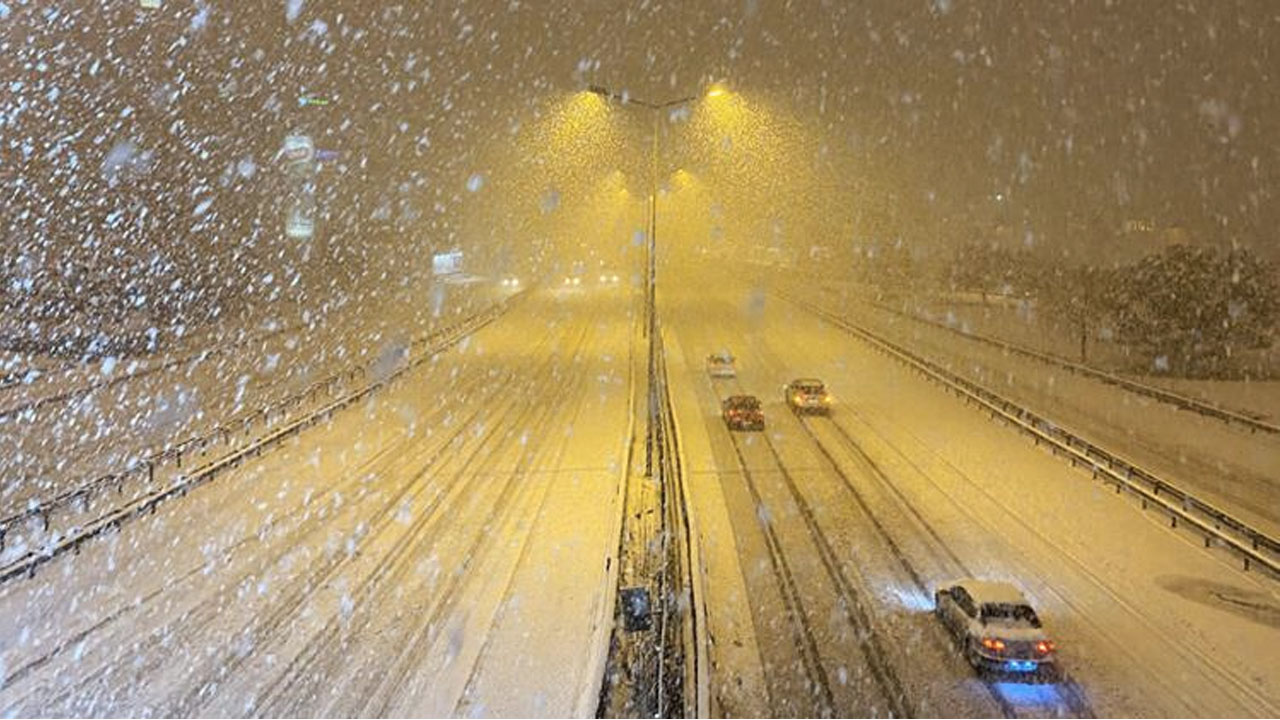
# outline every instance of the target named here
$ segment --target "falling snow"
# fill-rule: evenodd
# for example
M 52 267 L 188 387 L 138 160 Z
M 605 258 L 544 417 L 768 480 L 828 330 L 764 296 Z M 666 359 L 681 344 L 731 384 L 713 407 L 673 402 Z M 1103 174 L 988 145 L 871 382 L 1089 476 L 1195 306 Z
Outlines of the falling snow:
M 1280 711 L 1275 540 L 1280 534 L 1280 202 L 1280 97 L 1273 66 L 1280 19 L 1267 4 L 1187 0 L 1156 11 L 1136 3 L 763 3 L 411 3 L 19 2 L 0 0 L 0 145 L 4 150 L 0 326 L 0 711 L 15 716 L 1276 716 Z M 971 647 L 941 591 L 966 577 L 1035 609 L 1040 628 L 983 626 Z M 986 664 L 1043 660 L 1044 682 L 982 670 L 980 639 L 1007 642 Z

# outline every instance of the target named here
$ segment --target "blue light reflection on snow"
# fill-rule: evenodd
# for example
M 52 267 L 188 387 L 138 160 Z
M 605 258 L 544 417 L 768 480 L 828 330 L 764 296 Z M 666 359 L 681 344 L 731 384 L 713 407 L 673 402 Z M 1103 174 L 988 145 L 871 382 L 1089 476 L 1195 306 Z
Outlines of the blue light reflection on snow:
M 886 589 L 902 608 L 910 612 L 932 613 L 935 608 L 933 597 L 922 592 L 917 588 L 892 585 Z
M 992 682 L 992 686 L 1003 698 L 1016 707 L 1057 707 L 1062 703 L 1056 685 L 1051 683 L 1041 683 L 1008 681 L 1010 682 Z

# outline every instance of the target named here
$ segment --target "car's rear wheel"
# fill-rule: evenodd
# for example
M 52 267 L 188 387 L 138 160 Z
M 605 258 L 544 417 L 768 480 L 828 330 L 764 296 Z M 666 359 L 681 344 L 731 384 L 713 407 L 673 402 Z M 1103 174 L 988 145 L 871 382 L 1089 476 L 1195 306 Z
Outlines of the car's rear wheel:
M 967 662 L 981 673 L 982 667 L 981 657 L 977 650 L 976 641 L 972 638 L 968 638 L 965 643 L 964 648 L 964 655 Z

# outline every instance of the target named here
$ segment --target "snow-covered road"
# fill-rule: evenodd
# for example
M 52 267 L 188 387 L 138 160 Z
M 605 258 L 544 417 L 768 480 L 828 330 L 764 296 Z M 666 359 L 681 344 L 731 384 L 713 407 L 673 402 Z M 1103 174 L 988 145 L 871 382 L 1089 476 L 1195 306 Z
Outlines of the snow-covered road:
M 265 715 L 592 715 L 602 677 L 623 489 L 633 398 L 643 395 L 643 344 L 636 330 L 636 297 L 625 290 L 535 291 L 495 323 L 361 403 L 72 554 L 0 587 L 0 708 L 16 714 Z M 728 277 L 717 289 L 669 290 L 661 296 L 670 383 L 698 542 L 711 645 L 711 709 L 716 715 L 1267 716 L 1280 713 L 1280 606 L 1274 582 L 1247 573 L 1021 437 L 808 312 Z M 1009 580 L 1026 589 L 1058 643 L 1067 680 L 1045 685 L 981 682 L 931 614 L 931 590 L 945 580 L 968 575 Z M 783 408 L 781 384 L 801 375 L 822 377 L 838 398 L 832 417 L 797 418 Z M 766 433 L 728 433 L 718 415 L 718 399 L 742 391 L 762 397 L 769 425 Z M 702 358 L 725 347 L 739 356 L 739 378 L 712 381 Z
M 474 313 L 508 294 L 489 287 L 443 287 L 449 296 L 421 305 L 369 300 L 367 306 L 335 308 L 330 312 L 285 312 L 252 330 L 204 334 L 179 347 L 148 356 L 100 359 L 61 373 L 49 373 L 33 382 L 0 390 L 0 453 L 5 459 L 0 497 L 0 519 L 89 484 L 95 478 L 125 471 L 143 457 L 211 432 L 214 428 L 286 398 L 339 371 L 394 359 L 413 337 L 454 321 L 458 313 Z
M 593 710 L 604 657 L 597 641 L 608 628 L 608 566 L 616 552 L 616 524 L 625 444 L 633 335 L 632 298 L 619 290 L 532 297 L 502 319 L 367 401 L 135 522 L 44 567 L 37 575 L 1 587 L 0 706 L 12 713 L 68 715 L 296 715 L 585 714 Z
M 1189 411 L 1009 352 L 859 300 L 859 294 L 834 288 L 828 293 L 806 293 L 822 305 L 853 318 L 879 334 L 916 350 L 947 368 L 1050 417 L 1086 439 L 1093 441 L 1220 507 L 1273 536 L 1280 532 L 1280 436 L 1256 431 Z
M 682 349 L 684 378 L 672 377 L 690 481 L 699 513 L 709 578 L 739 575 L 742 592 L 729 583 L 708 588 L 715 705 L 722 714 L 883 714 L 898 709 L 925 715 L 1267 716 L 1280 710 L 1279 602 L 1274 582 L 1241 572 L 1224 556 L 1213 555 L 1063 462 L 834 327 L 762 290 L 724 278 L 723 290 L 671 297 L 663 311 L 670 345 Z M 933 619 L 931 590 L 941 582 L 961 576 L 1005 579 L 1024 587 L 1059 643 L 1067 682 L 1040 686 L 979 682 Z M 782 403 L 781 385 L 795 377 L 822 377 L 838 398 L 831 418 L 795 418 Z M 717 398 L 740 391 L 762 397 L 770 429 L 764 434 L 728 433 L 718 415 Z M 740 357 L 737 380 L 712 380 L 705 375 L 701 358 L 725 347 Z M 740 678 L 763 677 L 763 692 L 743 693 Z M 732 527 L 734 542 L 710 535 L 708 527 Z

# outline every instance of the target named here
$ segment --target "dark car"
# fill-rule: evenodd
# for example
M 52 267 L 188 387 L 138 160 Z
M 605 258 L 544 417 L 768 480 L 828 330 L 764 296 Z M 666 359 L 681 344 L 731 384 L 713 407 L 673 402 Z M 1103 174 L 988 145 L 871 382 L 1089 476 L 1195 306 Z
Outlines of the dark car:
M 799 413 L 829 414 L 831 409 L 832 397 L 821 380 L 813 379 L 797 379 L 792 381 L 783 388 L 785 402 L 794 412 Z
M 747 430 L 762 431 L 765 427 L 764 413 L 759 399 L 749 395 L 735 395 L 724 400 L 722 404 L 722 415 L 727 425 L 730 430 Z

